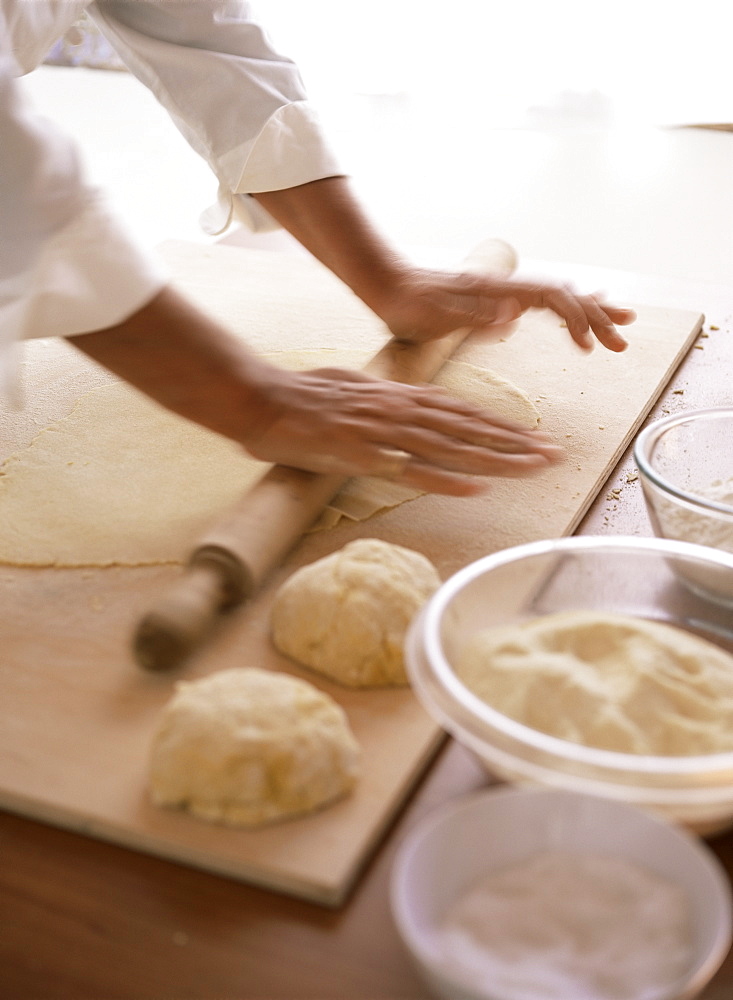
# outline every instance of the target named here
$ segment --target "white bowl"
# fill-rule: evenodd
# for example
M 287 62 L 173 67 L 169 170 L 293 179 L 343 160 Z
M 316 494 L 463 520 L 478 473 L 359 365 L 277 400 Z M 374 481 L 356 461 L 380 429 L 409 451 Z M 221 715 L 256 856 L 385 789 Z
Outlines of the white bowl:
M 652 527 L 657 536 L 702 544 L 733 553 L 733 407 L 720 407 L 682 413 L 664 418 L 651 424 L 640 433 L 634 444 L 634 455 Z M 733 605 L 733 593 L 712 587 L 711 594 Z
M 506 549 L 470 564 L 445 582 L 421 610 L 408 631 L 405 648 L 406 665 L 416 694 L 430 713 L 454 737 L 473 751 L 494 776 L 519 783 L 555 787 L 629 802 L 651 809 L 704 835 L 721 830 L 733 822 L 733 752 L 696 756 L 650 756 L 599 749 L 557 738 L 527 726 L 499 712 L 468 689 L 451 668 L 465 644 L 477 631 L 570 610 L 593 610 L 641 617 L 692 631 L 733 653 L 733 617 L 728 609 L 689 590 L 685 579 L 717 573 L 720 584 L 733 589 L 733 555 L 692 544 L 667 540 L 603 536 L 566 538 L 537 542 Z
M 677 981 L 655 995 L 647 992 L 643 1000 L 689 1000 L 703 989 L 724 960 L 731 942 L 731 897 L 725 873 L 710 850 L 690 834 L 633 807 L 580 794 L 546 789 L 532 791 L 499 787 L 455 800 L 429 814 L 403 841 L 392 869 L 391 898 L 393 914 L 401 936 L 432 993 L 447 1000 L 524 1000 L 518 993 L 494 993 L 490 985 L 479 986 L 469 972 L 456 967 L 456 954 L 447 959 L 440 940 L 442 922 L 449 906 L 485 875 L 520 863 L 541 852 L 556 850 L 618 857 L 678 885 L 685 893 L 694 936 L 689 967 Z

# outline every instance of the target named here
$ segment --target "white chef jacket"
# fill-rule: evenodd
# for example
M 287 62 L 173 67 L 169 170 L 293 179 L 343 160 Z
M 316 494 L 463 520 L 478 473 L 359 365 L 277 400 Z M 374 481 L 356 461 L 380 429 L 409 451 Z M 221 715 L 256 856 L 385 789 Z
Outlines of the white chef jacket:
M 79 334 L 117 324 L 146 304 L 167 280 L 158 262 L 138 247 L 97 190 L 86 181 L 73 141 L 23 103 L 16 78 L 36 68 L 56 41 L 87 11 L 130 69 L 163 104 L 188 142 L 210 165 L 219 182 L 219 202 L 201 218 L 209 233 L 223 232 L 235 215 L 255 230 L 276 226 L 249 194 L 287 188 L 343 172 L 324 140 L 316 113 L 308 103 L 297 67 L 275 51 L 243 0 L 0 0 L 0 384 L 8 377 L 11 345 L 21 338 Z

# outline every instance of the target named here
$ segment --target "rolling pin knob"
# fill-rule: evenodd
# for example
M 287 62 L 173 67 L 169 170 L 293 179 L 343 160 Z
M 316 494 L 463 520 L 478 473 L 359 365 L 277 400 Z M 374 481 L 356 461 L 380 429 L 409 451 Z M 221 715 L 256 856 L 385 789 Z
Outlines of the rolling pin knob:
M 245 566 L 230 552 L 215 545 L 203 546 L 195 551 L 185 574 L 167 593 L 156 607 L 143 617 L 138 626 L 134 639 L 134 649 L 137 660 L 145 668 L 152 671 L 167 670 L 177 665 L 196 649 L 212 629 L 221 612 L 241 602 L 252 592 L 253 585 Z

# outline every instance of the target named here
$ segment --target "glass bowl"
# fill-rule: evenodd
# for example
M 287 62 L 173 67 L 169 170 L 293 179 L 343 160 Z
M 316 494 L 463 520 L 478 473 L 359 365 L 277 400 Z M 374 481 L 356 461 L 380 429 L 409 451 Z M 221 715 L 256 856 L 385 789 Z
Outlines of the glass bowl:
M 528 995 L 521 987 L 500 985 L 487 974 L 479 978 L 444 936 L 444 915 L 460 896 L 494 872 L 520 865 L 546 851 L 613 857 L 640 867 L 680 887 L 686 899 L 692 936 L 688 964 L 677 980 L 643 992 L 643 1000 L 689 1000 L 699 994 L 726 958 L 731 938 L 731 895 L 725 871 L 710 850 L 694 836 L 630 805 L 571 792 L 548 789 L 530 790 L 501 787 L 463 796 L 434 809 L 410 831 L 400 847 L 391 872 L 391 905 L 398 931 L 431 992 L 445 1000 L 517 1000 Z M 668 949 L 668 938 L 651 934 L 639 947 Z M 534 988 L 530 996 L 541 995 Z
M 654 532 L 660 537 L 681 540 L 733 552 L 733 407 L 721 407 L 687 412 L 661 419 L 648 426 L 637 437 L 634 447 L 634 458 L 638 469 L 647 508 Z M 733 605 L 733 593 L 714 588 L 710 595 Z
M 512 782 L 570 790 L 623 801 L 652 810 L 705 836 L 719 831 L 733 824 L 733 752 L 693 756 L 653 756 L 599 749 L 553 736 L 525 725 L 496 710 L 462 683 L 452 667 L 471 636 L 493 626 L 512 624 L 559 612 L 591 610 L 638 617 L 687 630 L 733 654 L 733 618 L 729 609 L 688 587 L 688 577 L 705 579 L 714 573 L 721 586 L 733 588 L 733 555 L 689 543 L 653 538 L 590 536 L 541 541 L 506 549 L 470 564 L 448 579 L 424 606 L 411 625 L 405 643 L 406 664 L 415 693 L 432 716 L 461 743 L 473 751 L 493 776 Z

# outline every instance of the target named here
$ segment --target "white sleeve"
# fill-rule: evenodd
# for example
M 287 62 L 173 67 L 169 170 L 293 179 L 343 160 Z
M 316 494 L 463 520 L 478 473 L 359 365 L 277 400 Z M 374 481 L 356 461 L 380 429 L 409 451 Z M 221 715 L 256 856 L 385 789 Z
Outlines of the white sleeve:
M 209 233 L 223 232 L 235 213 L 253 229 L 271 228 L 276 225 L 248 194 L 281 189 L 344 173 L 327 143 L 316 112 L 309 103 L 296 64 L 276 52 L 244 0 L 136 0 L 98 0 L 88 10 L 131 71 L 156 95 L 190 145 L 208 162 L 219 181 L 219 203 L 201 219 Z
M 4 33 L 0 31 L 0 286 L 0 386 L 8 382 L 13 343 L 23 338 L 73 335 L 115 325 L 139 309 L 164 286 L 166 279 L 157 263 L 141 251 L 106 206 L 98 192 L 86 184 L 74 143 L 47 121 L 36 116 L 24 102 L 16 79 L 17 65 L 8 51 Z

